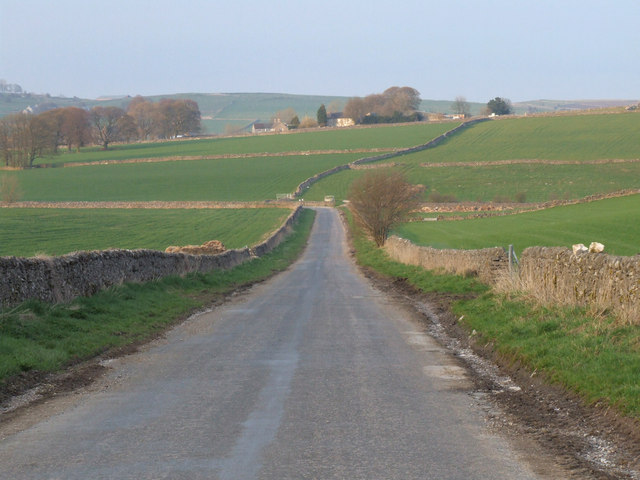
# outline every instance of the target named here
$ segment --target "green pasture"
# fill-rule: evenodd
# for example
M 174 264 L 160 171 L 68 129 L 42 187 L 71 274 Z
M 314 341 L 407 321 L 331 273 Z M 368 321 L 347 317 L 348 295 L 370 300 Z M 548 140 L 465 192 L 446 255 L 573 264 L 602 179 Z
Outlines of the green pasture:
M 21 209 L 2 208 L 0 212 L 0 256 L 16 256 L 29 257 L 37 254 L 58 255 L 84 250 L 102 250 L 111 248 L 163 250 L 170 245 L 200 244 L 215 239 L 222 241 L 227 248 L 237 248 L 258 243 L 266 235 L 280 227 L 291 210 L 270 208 L 258 209 L 170 209 L 166 210 L 142 209 Z
M 431 246 L 435 248 L 474 249 L 498 246 L 506 247 L 512 243 L 518 255 L 524 248 L 531 246 L 565 246 L 569 248 L 574 244 L 581 243 L 589 245 L 593 240 L 604 244 L 608 253 L 619 255 L 634 255 L 640 253 L 640 194 L 624 197 L 603 200 L 582 204 L 558 207 L 545 210 L 505 216 L 469 219 L 458 221 L 414 222 L 403 224 L 395 228 L 394 233 L 417 244 Z
M 478 162 L 498 160 L 529 159 L 562 160 L 632 159 L 640 158 L 640 115 L 636 113 L 537 117 L 526 117 L 502 119 L 479 123 L 449 138 L 438 147 L 406 156 L 403 161 L 412 163 L 441 162 Z
M 98 147 L 83 148 L 80 152 L 71 152 L 61 149 L 59 155 L 38 159 L 35 164 L 86 162 L 181 156 L 198 156 L 232 154 L 299 152 L 314 150 L 341 150 L 369 148 L 398 148 L 414 146 L 425 143 L 447 131 L 456 127 L 459 123 L 419 123 L 417 124 L 389 125 L 366 128 L 332 129 L 294 132 L 285 134 L 261 135 L 252 135 L 233 137 L 201 139 L 186 139 L 158 142 L 113 145 L 106 151 Z M 370 155 L 361 153 L 360 157 Z
M 640 162 L 608 164 L 556 165 L 527 164 L 495 166 L 460 166 L 427 168 L 414 164 L 403 164 L 405 156 L 394 159 L 401 164 L 392 168 L 400 169 L 411 183 L 426 185 L 425 200 L 434 192 L 455 197 L 459 201 L 502 202 L 514 202 L 523 194 L 526 202 L 542 202 L 561 199 L 578 199 L 592 194 L 607 193 L 628 189 L 640 188 Z M 351 182 L 366 171 L 344 171 L 326 178 L 311 187 L 305 195 L 306 200 L 321 200 L 324 195 L 335 195 L 337 202 L 346 199 Z
M 300 183 L 315 174 L 360 158 L 362 154 L 325 154 L 276 157 L 264 157 L 108 165 L 98 165 L 64 168 L 35 169 L 3 173 L 17 176 L 23 200 L 40 201 L 252 201 L 275 199 L 277 193 L 292 193 Z

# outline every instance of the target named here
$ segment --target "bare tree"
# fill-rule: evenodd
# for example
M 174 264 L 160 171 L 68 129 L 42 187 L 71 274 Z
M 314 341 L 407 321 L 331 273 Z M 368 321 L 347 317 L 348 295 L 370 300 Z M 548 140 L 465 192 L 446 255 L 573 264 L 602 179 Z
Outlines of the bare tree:
M 0 149 L 5 165 L 24 168 L 32 166 L 35 158 L 54 151 L 55 137 L 47 124 L 46 120 L 38 115 L 15 113 L 0 119 Z
M 272 121 L 279 120 L 285 124 L 289 124 L 294 117 L 298 116 L 297 112 L 293 108 L 289 107 L 288 108 L 276 112 L 272 118 Z
M 304 116 L 300 121 L 299 128 L 303 129 L 308 128 L 314 128 L 318 126 L 318 122 L 313 118 L 309 116 Z
M 345 116 L 353 118 L 356 123 L 361 123 L 366 116 L 373 115 L 391 118 L 395 115 L 400 117 L 414 114 L 418 109 L 421 103 L 420 94 L 416 89 L 409 87 L 400 87 L 394 86 L 387 89 L 382 94 L 371 94 L 363 98 L 358 97 L 354 97 L 348 100 L 345 106 L 344 111 Z
M 109 107 L 96 106 L 91 109 L 90 114 L 90 120 L 93 127 L 96 138 L 102 145 L 104 150 L 107 150 L 110 143 L 118 139 L 118 120 L 125 114 L 124 110 L 118 107 L 109 106 Z
M 157 120 L 158 116 L 157 111 L 157 104 L 147 100 L 140 96 L 135 96 L 127 107 L 127 114 L 131 116 L 134 120 L 138 129 L 139 137 L 144 140 L 149 139 L 152 134 L 157 128 Z
M 470 105 L 464 96 L 457 96 L 454 101 L 452 105 L 452 109 L 455 114 L 467 116 L 470 114 Z
M 91 127 L 89 117 L 89 112 L 81 108 L 73 107 L 68 107 L 64 109 L 63 135 L 67 146 L 70 152 L 74 144 L 78 152 L 81 147 L 90 142 L 91 138 Z
M 182 100 L 166 99 L 161 99 L 157 106 L 158 118 L 158 125 L 160 129 L 160 136 L 166 138 L 174 138 L 181 135 L 200 132 L 201 128 L 201 115 L 198 105 L 195 101 L 186 99 Z
M 15 202 L 19 200 L 22 194 L 19 184 L 18 179 L 15 175 L 11 175 L 5 174 L 0 179 L 0 200 L 8 204 Z
M 359 97 L 353 97 L 346 103 L 343 114 L 345 116 L 354 120 L 354 122 L 359 123 L 366 114 L 370 112 L 367 111 L 367 106 L 363 98 Z
M 402 173 L 382 170 L 375 170 L 364 175 L 353 182 L 349 192 L 349 197 L 351 209 L 357 222 L 371 235 L 378 246 L 383 246 L 393 225 L 403 221 L 410 212 L 419 206 L 424 189 L 423 185 L 415 185 L 408 183 Z

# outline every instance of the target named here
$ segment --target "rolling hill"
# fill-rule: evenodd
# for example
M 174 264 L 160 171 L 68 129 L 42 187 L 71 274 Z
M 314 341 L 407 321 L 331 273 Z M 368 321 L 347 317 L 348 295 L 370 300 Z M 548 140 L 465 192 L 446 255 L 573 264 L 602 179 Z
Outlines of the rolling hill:
M 155 101 L 164 98 L 188 98 L 197 102 L 200 108 L 204 133 L 211 134 L 223 134 L 228 125 L 234 128 L 245 127 L 256 121 L 267 121 L 278 111 L 293 108 L 301 119 L 305 115 L 315 118 L 317 110 L 322 103 L 327 107 L 331 104 L 341 109 L 350 97 L 342 96 L 297 95 L 278 93 L 178 93 L 178 94 L 154 96 L 147 97 Z M 21 93 L 0 93 L 0 117 L 23 110 L 30 107 L 36 111 L 59 107 L 77 106 L 84 108 L 90 108 L 97 105 L 126 107 L 132 96 L 117 96 L 94 99 L 83 99 L 76 97 L 55 97 L 47 94 Z M 536 101 L 518 102 L 512 104 L 517 114 L 575 110 L 637 104 L 639 100 L 534 100 Z M 422 100 L 421 111 L 437 113 L 452 113 L 452 100 Z M 473 115 L 480 114 L 486 104 L 475 102 L 468 102 Z

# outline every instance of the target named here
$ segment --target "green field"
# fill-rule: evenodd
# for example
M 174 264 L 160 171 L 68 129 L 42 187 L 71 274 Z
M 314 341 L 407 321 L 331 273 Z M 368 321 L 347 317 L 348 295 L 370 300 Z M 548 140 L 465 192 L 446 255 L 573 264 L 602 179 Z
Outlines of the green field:
M 265 235 L 279 228 L 289 214 L 291 210 L 270 208 L 258 209 L 187 209 L 183 210 L 127 209 L 15 209 L 5 208 L 0 210 L 0 229 L 2 236 L 0 247 L 0 256 L 32 256 L 38 254 L 57 255 L 84 250 L 102 250 L 112 248 L 135 249 L 140 248 L 162 250 L 171 245 L 201 244 L 214 239 L 222 241 L 227 248 L 238 248 L 259 243 Z
M 478 162 L 494 160 L 530 159 L 561 160 L 634 159 L 640 158 L 640 114 L 635 113 L 616 114 L 508 118 L 476 124 L 451 137 L 436 148 L 406 156 L 403 161 L 413 163 L 442 162 Z
M 640 162 L 635 163 L 600 165 L 519 165 L 480 167 L 451 167 L 427 169 L 414 166 L 401 166 L 395 167 L 405 173 L 406 178 L 412 183 L 426 185 L 424 200 L 429 200 L 429 195 L 435 191 L 441 194 L 452 195 L 457 201 L 488 202 L 515 202 L 519 193 L 524 195 L 526 202 L 544 202 L 553 200 L 578 199 L 594 194 L 609 193 L 627 189 L 640 189 Z M 349 186 L 354 179 L 366 173 L 361 171 L 344 171 L 326 178 L 311 186 L 304 197 L 308 200 L 321 200 L 326 195 L 334 195 L 338 203 L 347 197 Z
M 577 199 L 593 194 L 613 192 L 626 189 L 640 188 L 640 162 L 601 164 L 553 165 L 547 164 L 521 164 L 494 166 L 479 165 L 422 168 L 421 163 L 476 162 L 524 159 L 582 161 L 621 159 L 640 160 L 640 114 L 610 114 L 556 117 L 522 118 L 503 119 L 474 125 L 451 137 L 438 147 L 384 161 L 394 161 L 410 182 L 426 186 L 425 201 L 434 190 L 443 195 L 451 195 L 459 201 L 514 201 L 517 194 L 523 194 L 527 202 L 541 202 L 560 199 Z M 365 172 L 359 171 L 347 171 L 327 178 L 310 188 L 305 197 L 310 200 L 320 200 L 326 194 L 334 195 L 339 202 L 346 197 L 350 183 Z
M 80 152 L 69 152 L 62 149 L 58 155 L 36 160 L 36 164 L 84 162 L 95 162 L 109 160 L 121 160 L 143 158 L 156 158 L 182 156 L 198 156 L 232 154 L 303 152 L 315 150 L 336 150 L 409 147 L 425 143 L 447 131 L 456 127 L 458 123 L 424 123 L 383 126 L 375 128 L 335 129 L 317 130 L 309 132 L 301 131 L 286 134 L 258 135 L 205 139 L 180 140 L 119 145 L 113 145 L 106 151 L 98 147 L 83 148 Z
M 513 215 L 456 221 L 414 222 L 403 224 L 395 229 L 394 233 L 419 245 L 427 245 L 438 248 L 473 249 L 497 246 L 507 247 L 511 243 L 518 254 L 525 248 L 531 246 L 565 246 L 570 248 L 572 244 L 581 243 L 588 245 L 593 241 L 605 244 L 606 252 L 617 255 L 634 255 L 640 253 L 640 194 L 631 196 L 595 201 L 590 203 L 558 207 L 540 211 L 523 213 Z
M 277 193 L 292 193 L 302 181 L 317 173 L 361 158 L 363 154 L 325 154 L 292 156 L 162 162 L 38 169 L 9 172 L 3 174 L 16 176 L 23 194 L 22 200 L 43 201 L 148 201 L 154 200 L 177 201 L 253 201 L 275 199 Z

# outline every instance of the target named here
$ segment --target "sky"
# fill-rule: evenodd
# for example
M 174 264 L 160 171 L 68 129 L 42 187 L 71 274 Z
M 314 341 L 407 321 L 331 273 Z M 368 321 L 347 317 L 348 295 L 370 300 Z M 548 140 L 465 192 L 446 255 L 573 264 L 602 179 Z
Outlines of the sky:
M 110 95 L 257 92 L 342 96 L 362 96 L 383 91 L 392 85 L 416 87 L 423 99 L 452 100 L 458 96 L 484 103 L 497 96 L 517 101 L 544 99 L 640 99 L 640 0 L 625 0 L 261 0 L 0 0 L 0 79 L 19 84 L 27 92 L 90 98 Z

